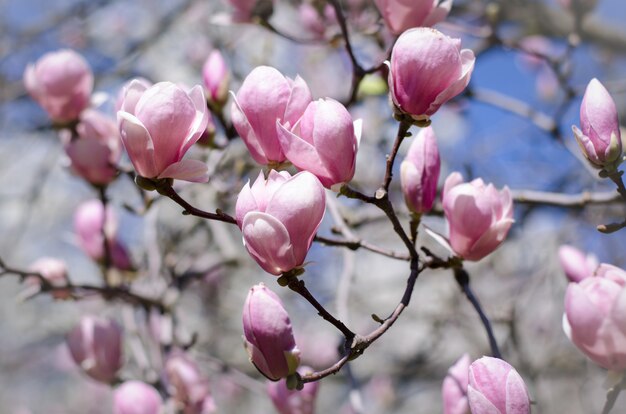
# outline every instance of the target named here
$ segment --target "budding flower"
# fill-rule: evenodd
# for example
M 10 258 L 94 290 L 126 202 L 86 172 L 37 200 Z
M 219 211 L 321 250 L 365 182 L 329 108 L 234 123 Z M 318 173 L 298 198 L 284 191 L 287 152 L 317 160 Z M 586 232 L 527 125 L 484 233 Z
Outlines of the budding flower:
M 580 108 L 580 119 L 581 129 L 575 126 L 571 126 L 575 137 L 585 157 L 593 167 L 606 169 L 610 171 L 615 170 L 622 161 L 622 145 L 617 110 L 614 102 L 607 90 L 595 77 L 588 83 Z
M 430 117 L 446 102 L 462 92 L 469 82 L 474 65 L 475 59 L 474 53 L 468 49 L 461 50 L 461 40 L 451 38 L 434 29 L 428 28 L 415 28 L 405 32 L 399 37 L 392 50 L 390 66 L 389 81 L 390 94 L 396 111 L 401 114 L 407 114 L 417 121 L 428 122 Z
M 65 49 L 45 54 L 34 64 L 29 64 L 24 73 L 24 84 L 27 91 L 43 108 L 53 121 L 61 123 L 71 122 L 77 119 L 82 111 L 88 106 L 93 87 L 93 73 L 84 58 L 74 51 Z
M 455 253 L 464 259 L 472 261 L 478 261 L 492 252 L 503 242 L 513 222 L 513 205 L 510 190 L 506 186 L 499 192 L 491 183 L 487 185 L 479 178 L 464 184 L 462 178 L 458 172 L 454 172 L 446 180 L 443 191 L 442 200 L 444 213 L 449 224 L 449 238 L 450 244 Z
M 216 49 L 210 53 L 203 66 L 202 72 L 204 85 L 208 93 L 208 100 L 220 106 L 225 103 L 228 97 L 228 88 L 230 79 L 230 75 L 225 61 L 220 51 Z
M 67 154 L 71 161 L 72 170 L 93 185 L 105 185 L 114 180 L 117 175 L 116 163 L 120 160 L 122 143 L 115 122 L 100 112 L 88 109 L 81 114 L 80 121 L 76 128 L 79 137 L 68 143 L 65 149 Z
M 214 413 L 216 409 L 213 399 L 210 392 L 208 379 L 201 373 L 196 363 L 189 358 L 186 354 L 181 351 L 175 351 L 169 355 L 165 363 L 164 369 L 169 387 L 169 391 L 184 414 L 207 414 Z
M 267 181 L 261 172 L 252 186 L 248 182 L 238 195 L 236 206 L 236 218 L 243 235 L 244 244 L 249 253 L 266 272 L 279 275 L 299 267 L 303 264 L 316 232 L 322 220 L 325 210 L 325 190 L 316 177 L 311 173 L 304 171 L 292 176 L 287 172 L 278 173 L 271 169 Z
M 114 391 L 113 398 L 113 414 L 160 414 L 163 405 L 161 397 L 156 389 L 152 386 L 140 381 L 126 381 Z
M 278 123 L 278 136 L 282 150 L 289 161 L 299 169 L 308 171 L 315 175 L 326 188 L 332 188 L 350 181 L 354 177 L 357 151 L 361 133 L 361 120 L 353 122 L 350 113 L 341 103 L 329 98 L 311 102 L 307 107 L 304 113 L 291 130 Z
M 34 262 L 30 267 L 31 271 L 38 273 L 53 287 L 57 288 L 67 286 L 68 284 L 67 267 L 64 261 L 49 257 L 42 257 Z M 64 289 L 62 290 L 55 290 L 52 294 L 55 299 L 66 299 L 70 296 L 70 292 Z M 26 282 L 31 285 L 40 285 L 40 280 L 35 277 L 27 277 Z
M 171 82 L 161 82 L 149 87 L 145 83 L 134 81 L 127 87 L 125 97 L 117 114 L 120 133 L 125 148 L 138 174 L 142 177 L 153 179 L 171 178 L 195 182 L 207 182 L 207 165 L 200 161 L 182 158 L 201 136 L 206 131 L 209 115 L 202 87 L 197 85 L 188 92 Z
M 409 29 L 419 27 L 430 27 L 444 20 L 452 7 L 453 0 L 416 0 L 408 2 L 405 0 L 375 0 L 376 5 L 384 19 L 387 26 L 392 34 L 398 35 Z
M 68 334 L 66 341 L 71 355 L 74 360 L 84 371 L 88 375 L 95 380 L 106 383 L 111 383 L 116 377 L 118 370 L 123 366 L 122 351 L 122 329 L 114 320 L 89 316 L 84 316 L 78 325 Z
M 469 371 L 468 400 L 472 414 L 530 414 L 530 401 L 527 389 L 522 378 L 512 366 L 501 359 L 489 357 L 483 357 L 470 364 Z
M 245 301 L 243 313 L 243 324 L 245 339 L 245 346 L 251 361 L 260 372 L 270 380 L 275 381 L 295 373 L 300 361 L 300 352 L 297 347 L 294 338 L 290 319 L 279 297 L 262 283 L 251 288 Z
M 285 77 L 275 68 L 259 65 L 245 79 L 239 90 L 231 107 L 233 125 L 243 140 L 254 160 L 260 164 L 283 163 L 286 158 L 279 141 L 277 129 L 277 125 L 283 125 L 288 129 L 294 126 L 301 117 L 311 100 L 311 94 L 304 80 L 298 76 L 294 81 Z
M 443 410 L 443 414 L 469 414 L 469 407 L 467 395 L 468 381 L 468 370 L 471 362 L 468 354 L 464 354 L 448 371 L 442 385 Z
M 559 249 L 558 254 L 561 265 L 569 281 L 578 283 L 582 280 L 593 275 L 598 266 L 598 262 L 596 257 L 590 254 L 586 254 L 578 249 L 568 245 L 562 245 Z
M 569 283 L 565 298 L 565 313 L 563 319 L 563 327 L 566 334 L 573 344 L 595 363 L 606 369 L 616 371 L 622 371 L 626 369 L 626 271 L 607 264 L 601 264 L 596 271 L 594 276 L 585 278 L 578 283 Z
M 440 170 L 440 159 L 435 134 L 431 127 L 421 129 L 414 139 L 404 160 L 401 165 L 400 179 L 405 201 L 410 211 L 414 213 L 419 214 L 430 211 L 434 203 L 436 196 L 437 186 Z
M 276 409 L 279 414 L 314 414 L 315 410 L 315 400 L 319 387 L 319 382 L 306 382 L 301 390 L 290 390 L 287 386 L 287 382 L 284 378 L 276 382 L 268 381 L 266 389 Z M 307 367 L 301 367 L 298 371 L 302 373 L 311 369 Z

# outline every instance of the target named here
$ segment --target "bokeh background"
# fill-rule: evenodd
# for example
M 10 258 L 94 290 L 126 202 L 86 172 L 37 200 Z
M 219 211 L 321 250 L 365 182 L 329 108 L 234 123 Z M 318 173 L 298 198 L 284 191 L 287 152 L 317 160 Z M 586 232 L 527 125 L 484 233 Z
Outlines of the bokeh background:
M 313 44 L 296 43 L 254 24 L 231 24 L 228 5 L 218 0 L 2 0 L 0 8 L 0 257 L 11 266 L 25 268 L 40 256 L 54 256 L 67 261 L 73 281 L 100 284 L 100 269 L 79 249 L 72 228 L 73 212 L 80 202 L 97 197 L 92 188 L 70 173 L 61 144 L 46 115 L 25 92 L 21 79 L 26 65 L 49 51 L 69 47 L 84 55 L 96 74 L 95 90 L 101 92 L 102 108 L 113 116 L 113 103 L 123 82 L 139 76 L 155 81 L 167 80 L 191 85 L 201 83 L 201 66 L 212 49 L 221 49 L 232 72 L 231 89 L 236 91 L 245 75 L 258 64 L 272 65 L 291 78 L 298 74 L 306 80 L 316 98 L 329 96 L 343 101 L 349 94 L 351 67 L 335 24 L 327 23 L 323 34 L 313 32 L 298 18 L 299 1 L 277 0 L 271 24 L 298 40 L 323 36 Z M 587 82 L 596 76 L 609 88 L 623 118 L 626 111 L 626 7 L 621 0 L 602 0 L 583 23 L 579 42 L 572 38 L 573 19 L 569 11 L 548 0 L 455 0 L 451 15 L 438 29 L 459 38 L 479 56 L 468 93 L 445 106 L 433 119 L 442 158 L 442 180 L 453 170 L 514 190 L 517 195 L 526 190 L 572 193 L 613 191 L 613 185 L 602 181 L 582 161 L 569 128 L 578 122 L 578 107 Z M 141 200 L 130 178 L 122 176 L 108 191 L 121 219 L 121 235 L 142 269 L 132 289 L 172 302 L 175 335 L 182 343 L 197 338 L 190 352 L 210 380 L 219 413 L 273 412 L 263 380 L 249 362 L 242 345 L 241 308 L 249 287 L 262 281 L 281 295 L 292 319 L 305 363 L 319 369 L 334 363 L 340 337 L 300 298 L 281 288 L 247 256 L 235 227 L 180 215 L 180 208 L 164 198 L 140 215 Z M 507 360 L 519 370 L 530 389 L 534 413 L 598 413 L 604 403 L 606 371 L 589 362 L 565 337 L 561 325 L 566 281 L 555 253 L 564 242 L 595 254 L 604 262 L 626 267 L 626 230 L 605 236 L 594 229 L 599 224 L 622 220 L 626 211 L 620 203 L 570 208 L 517 203 L 516 222 L 505 244 L 493 255 L 467 268 Z M 124 378 L 158 379 L 162 359 L 147 320 L 168 324 L 132 307 L 95 298 L 76 302 L 53 301 L 49 295 L 26 299 L 16 277 L 0 276 L 0 413 L 110 413 L 111 389 L 82 375 L 67 353 L 63 338 L 84 313 L 111 315 L 124 325 L 126 336 Z M 346 370 L 322 381 L 318 402 L 319 413 L 441 413 L 440 385 L 449 366 L 467 351 L 474 359 L 490 352 L 478 317 L 462 295 L 450 271 L 426 271 L 418 280 L 411 306 L 391 330 Z M 369 315 L 390 313 L 401 297 L 409 270 L 406 263 L 364 252 L 314 245 L 304 279 L 319 300 L 361 334 L 377 326 Z M 378 187 L 396 128 L 381 77 L 368 78 L 352 114 L 363 119 L 364 127 L 354 185 L 370 193 Z M 207 161 L 213 174 L 209 184 L 181 185 L 180 192 L 198 208 L 234 212 L 234 200 L 242 185 L 260 171 L 238 138 L 223 149 L 195 149 L 195 156 Z M 349 23 L 357 56 L 365 67 L 380 62 L 390 41 L 371 0 L 349 0 L 343 5 L 351 10 Z M 403 247 L 377 209 L 341 199 L 331 201 L 360 237 L 395 250 Z M 181 292 L 165 288 L 167 280 L 190 271 L 205 273 Z M 534 50 L 553 58 L 559 73 L 519 49 Z M 409 219 L 396 181 L 391 192 L 406 225 Z M 424 220 L 430 228 L 445 233 L 445 222 L 436 214 Z M 330 235 L 335 222 L 328 212 L 319 234 Z M 442 254 L 435 243 L 421 231 L 421 242 Z M 626 397 L 622 397 L 613 412 L 626 411 Z

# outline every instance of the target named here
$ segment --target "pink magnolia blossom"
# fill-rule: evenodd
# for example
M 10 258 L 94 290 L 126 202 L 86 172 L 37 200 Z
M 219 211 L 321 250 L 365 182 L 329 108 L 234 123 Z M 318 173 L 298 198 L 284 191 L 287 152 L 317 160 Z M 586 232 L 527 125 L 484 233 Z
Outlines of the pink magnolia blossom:
M 163 406 L 161 397 L 156 389 L 152 386 L 140 381 L 126 381 L 115 390 L 113 396 L 113 414 L 161 414 L 161 410 Z
M 389 85 L 391 97 L 396 109 L 400 113 L 409 115 L 417 121 L 427 121 L 443 104 L 463 91 L 469 82 L 475 60 L 474 53 L 468 49 L 461 50 L 461 39 L 453 39 L 432 28 L 416 28 L 405 31 L 398 39 L 392 50 L 389 78 Z
M 315 410 L 315 401 L 319 387 L 319 382 L 313 382 L 305 383 L 302 390 L 291 390 L 287 388 L 286 380 L 284 378 L 276 382 L 268 381 L 266 389 L 274 406 L 279 414 L 314 414 Z M 297 370 L 302 374 L 313 370 L 307 367 L 302 367 Z
M 576 347 L 597 364 L 609 370 L 619 371 L 626 370 L 626 272 L 614 266 L 601 264 L 596 271 L 595 276 L 586 278 L 577 283 L 572 282 L 568 286 L 565 298 L 565 313 L 563 319 L 563 326 L 566 334 Z
M 138 174 L 142 177 L 153 179 L 171 178 L 196 182 L 206 182 L 208 178 L 206 165 L 200 161 L 182 158 L 185 154 L 206 130 L 209 116 L 203 91 L 199 85 L 191 89 L 188 93 L 180 87 L 170 82 L 160 82 L 148 88 L 142 82 L 131 82 L 126 91 L 126 95 L 121 108 L 117 115 L 120 132 L 124 146 Z
M 580 108 L 580 119 L 581 129 L 572 126 L 575 137 L 586 159 L 596 168 L 605 168 L 609 170 L 615 169 L 622 162 L 622 145 L 617 111 L 614 101 L 606 89 L 595 77 L 588 83 Z
M 39 273 L 51 286 L 56 288 L 66 286 L 68 285 L 68 274 L 66 263 L 63 261 L 55 258 L 47 257 L 42 257 L 31 264 L 30 271 Z M 70 292 L 66 290 L 55 290 L 52 294 L 55 299 L 66 299 L 70 297 Z M 40 285 L 40 280 L 35 277 L 27 277 L 26 282 L 30 285 Z
M 470 364 L 469 371 L 468 400 L 472 414 L 530 414 L 530 401 L 525 383 L 522 378 L 512 366 L 501 359 L 489 357 L 483 357 Z
M 132 270 L 133 266 L 127 249 L 117 236 L 118 220 L 114 211 L 109 205 L 106 210 L 106 213 L 101 201 L 95 199 L 86 201 L 80 204 L 75 213 L 74 218 L 74 229 L 78 237 L 78 242 L 83 251 L 94 260 L 100 262 L 105 259 L 106 252 L 103 239 L 105 234 L 108 243 L 108 247 L 111 260 L 114 267 L 121 270 Z
M 109 383 L 115 380 L 118 370 L 123 366 L 122 351 L 122 329 L 114 320 L 89 316 L 84 316 L 78 325 L 68 334 L 66 341 L 71 355 L 75 362 L 92 378 L 100 382 Z
M 468 379 L 468 371 L 471 361 L 468 354 L 464 354 L 448 371 L 442 385 L 443 410 L 443 414 L 469 414 L 469 406 L 467 397 Z
M 282 150 L 289 161 L 299 169 L 308 171 L 315 175 L 325 187 L 330 188 L 350 181 L 354 175 L 357 151 L 361 133 L 361 120 L 353 122 L 350 113 L 342 104 L 332 99 L 319 100 L 309 103 L 302 117 L 290 130 L 278 123 L 278 136 Z
M 289 129 L 300 119 L 311 100 L 311 94 L 304 80 L 298 76 L 294 81 L 285 77 L 275 68 L 259 65 L 245 79 L 237 94 L 231 108 L 233 125 L 244 141 L 254 160 L 260 164 L 281 163 L 287 159 L 280 145 L 277 130 L 277 124 Z
M 316 232 L 324 215 L 325 209 L 325 191 L 318 179 L 311 173 L 304 171 L 292 176 L 287 172 L 277 172 L 271 169 L 267 181 L 261 172 L 253 185 L 246 184 L 239 194 L 236 205 L 236 216 L 237 222 L 242 231 L 244 244 L 249 253 L 266 272 L 277 275 L 299 267 L 303 264 Z
M 584 279 L 593 275 L 599 265 L 597 259 L 594 255 L 586 254 L 573 246 L 563 245 L 559 249 L 558 254 L 561 265 L 567 277 L 571 282 L 575 282 L 577 283 Z
M 295 373 L 300 361 L 300 352 L 296 345 L 289 316 L 284 308 L 282 303 L 277 295 L 261 283 L 251 288 L 245 301 L 243 313 L 243 324 L 245 340 L 245 346 L 251 361 L 260 372 L 269 379 L 275 381 Z
M 205 62 L 202 70 L 204 86 L 208 92 L 208 99 L 213 102 L 219 105 L 223 105 L 226 101 L 228 97 L 228 89 L 230 78 L 230 74 L 224 58 L 219 50 L 216 49 L 211 52 Z
M 427 127 L 420 130 L 418 134 L 413 140 L 406 156 L 401 165 L 400 176 L 402 189 L 407 207 L 413 212 L 419 214 L 430 211 L 434 203 L 436 196 L 437 186 L 440 170 L 440 160 L 436 137 L 431 127 Z
M 444 20 L 452 7 L 453 0 L 375 0 L 376 5 L 384 19 L 387 26 L 393 34 L 398 35 L 409 29 L 419 27 L 430 27 Z
M 513 204 L 509 189 L 505 186 L 503 190 L 499 191 L 491 184 L 485 185 L 482 179 L 478 178 L 468 183 L 463 183 L 461 175 L 455 171 L 447 178 L 444 186 L 442 198 L 444 213 L 448 221 L 450 230 L 449 239 L 451 246 L 455 253 L 466 260 L 477 261 L 494 251 L 504 240 L 513 222 Z
M 115 122 L 100 112 L 88 109 L 81 114 L 80 122 L 76 127 L 79 137 L 68 143 L 65 149 L 67 154 L 71 161 L 71 167 L 74 172 L 82 177 L 93 185 L 107 185 L 117 177 L 116 165 L 120 159 L 122 146 Z
M 196 363 L 192 360 L 182 351 L 174 351 L 167 358 L 164 369 L 170 393 L 184 414 L 210 414 L 216 411 L 215 404 L 210 392 L 208 379 L 201 373 Z
M 84 109 L 88 106 L 93 87 L 93 73 L 84 58 L 72 50 L 65 49 L 45 54 L 34 64 L 29 64 L 24 73 L 24 84 L 27 91 L 43 108 L 54 122 L 64 123 L 76 120 Z
M 298 12 L 299 20 L 303 27 L 315 36 L 316 39 L 324 39 L 329 27 L 336 26 L 337 22 L 335 11 L 331 4 L 327 3 L 322 5 L 320 9 L 310 2 L 303 1 L 298 8 Z

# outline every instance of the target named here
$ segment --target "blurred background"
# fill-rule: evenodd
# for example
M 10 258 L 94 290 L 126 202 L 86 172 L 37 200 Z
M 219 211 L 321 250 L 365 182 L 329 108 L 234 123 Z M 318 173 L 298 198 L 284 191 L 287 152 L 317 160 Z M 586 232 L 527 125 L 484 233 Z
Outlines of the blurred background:
M 101 109 L 111 114 L 120 86 L 133 77 L 192 85 L 202 83 L 201 67 L 211 50 L 220 49 L 231 71 L 230 89 L 236 92 L 244 77 L 257 65 L 272 65 L 289 77 L 302 76 L 316 98 L 348 99 L 352 69 L 335 21 L 312 22 L 302 17 L 300 1 L 276 0 L 270 22 L 278 32 L 306 43 L 291 40 L 256 24 L 231 22 L 229 4 L 216 0 L 1 0 L 0 9 L 0 258 L 13 267 L 26 268 L 39 257 L 51 256 L 66 260 L 73 282 L 101 284 L 101 269 L 80 250 L 73 229 L 73 214 L 80 202 L 98 197 L 94 189 L 70 172 L 63 147 L 45 112 L 26 94 L 21 79 L 27 64 L 49 51 L 70 47 L 85 57 L 94 70 Z M 303 299 L 281 288 L 248 257 L 235 226 L 180 215 L 181 209 L 168 199 L 157 199 L 147 212 L 131 179 L 122 175 L 109 189 L 110 202 L 120 216 L 120 234 L 139 270 L 133 290 L 172 303 L 172 317 L 160 317 L 120 303 L 107 303 L 97 297 L 75 301 L 54 301 L 48 294 L 27 299 L 17 278 L 5 275 L 0 278 L 0 413 L 111 413 L 111 389 L 84 376 L 68 355 L 64 337 L 84 313 L 109 315 L 125 326 L 125 363 L 121 377 L 157 381 L 163 361 L 154 339 L 171 325 L 178 342 L 193 343 L 189 352 L 208 377 L 219 413 L 273 412 L 263 379 L 248 361 L 242 343 L 241 310 L 249 287 L 262 281 L 281 296 L 291 316 L 304 363 L 320 370 L 335 362 L 340 337 Z M 481 177 L 499 188 L 507 184 L 518 195 L 528 190 L 574 194 L 615 190 L 582 161 L 570 127 L 578 122 L 579 101 L 590 78 L 598 77 L 611 92 L 623 120 L 626 113 L 626 7 L 621 0 L 600 0 L 576 32 L 571 11 L 549 0 L 455 0 L 450 17 L 436 28 L 461 40 L 478 55 L 469 90 L 432 117 L 442 157 L 441 183 L 451 171 L 461 171 L 466 178 Z M 587 360 L 566 338 L 562 329 L 563 298 L 567 282 L 556 258 L 559 245 L 567 243 L 594 254 L 603 262 L 626 267 L 626 230 L 607 235 L 596 232 L 596 225 L 621 220 L 626 212 L 620 203 L 569 208 L 516 203 L 516 222 L 506 242 L 493 255 L 467 268 L 505 356 L 527 381 L 535 413 L 598 413 L 604 403 L 606 371 Z M 393 328 L 347 368 L 321 382 L 317 413 L 441 413 L 441 383 L 449 367 L 466 351 L 474 359 L 491 352 L 479 319 L 459 290 L 450 271 L 427 271 L 418 279 L 412 303 Z M 389 315 L 402 296 L 408 271 L 406 263 L 367 252 L 315 245 L 309 254 L 305 281 L 317 298 L 358 333 L 367 333 L 377 326 L 370 314 Z M 384 79 L 375 75 L 364 80 L 358 100 L 349 110 L 365 124 L 353 186 L 371 194 L 378 187 L 397 124 L 392 118 Z M 195 156 L 207 161 L 212 173 L 209 184 L 179 185 L 180 193 L 196 207 L 234 214 L 235 198 L 245 181 L 256 178 L 259 170 L 238 138 L 222 148 L 194 148 Z M 371 0 L 345 0 L 349 26 L 357 58 L 366 68 L 382 61 L 392 40 Z M 403 247 L 379 211 L 342 198 L 330 199 L 359 237 L 400 252 Z M 168 288 L 167 281 L 192 272 L 200 274 L 182 290 Z M 391 194 L 405 224 L 409 223 L 398 182 L 394 181 Z M 445 222 L 436 214 L 423 219 L 430 228 L 445 233 Z M 327 213 L 319 234 L 331 235 L 333 216 Z M 421 242 L 442 254 L 434 242 L 421 231 Z M 622 397 L 613 413 L 626 411 L 626 397 Z M 528 51 L 551 57 L 551 66 Z M 219 125 L 215 142 L 227 142 Z

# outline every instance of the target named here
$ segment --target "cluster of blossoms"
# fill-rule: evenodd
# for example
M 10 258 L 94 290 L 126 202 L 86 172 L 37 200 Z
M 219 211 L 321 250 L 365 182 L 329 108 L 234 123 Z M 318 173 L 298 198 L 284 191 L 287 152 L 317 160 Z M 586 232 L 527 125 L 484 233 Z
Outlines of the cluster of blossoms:
M 67 128 L 62 140 L 73 171 L 101 191 L 118 177 L 123 147 L 137 174 L 137 184 L 147 190 L 161 190 L 176 180 L 204 182 L 209 180 L 207 164 L 185 156 L 193 146 L 215 131 L 211 112 L 230 108 L 230 120 L 255 162 L 266 167 L 251 185 L 250 180 L 238 193 L 233 221 L 240 229 L 245 249 L 265 272 L 291 280 L 302 274 L 307 255 L 325 214 L 327 190 L 342 193 L 356 173 L 356 162 L 363 124 L 353 119 L 347 107 L 333 98 L 314 99 L 305 80 L 298 76 L 292 80 L 270 66 L 258 66 L 250 72 L 228 106 L 229 71 L 219 51 L 212 52 L 203 66 L 203 86 L 185 87 L 169 82 L 152 83 L 136 78 L 123 87 L 116 104 L 116 121 L 90 106 L 94 76 L 83 58 L 69 50 L 48 54 L 25 70 L 25 86 L 59 128 Z M 425 0 L 411 4 L 398 0 L 376 0 L 376 4 L 391 34 L 399 35 L 390 55 L 388 86 L 394 114 L 401 123 L 423 127 L 415 137 L 400 167 L 401 187 L 406 205 L 416 223 L 436 205 L 441 161 L 431 117 L 447 102 L 462 92 L 468 85 L 476 61 L 473 51 L 461 48 L 461 39 L 453 39 L 430 27 L 445 18 L 453 1 Z M 564 247 L 560 253 L 570 283 L 565 300 L 564 330 L 572 342 L 596 363 L 609 370 L 626 370 L 626 272 Z M 278 295 L 261 283 L 251 288 L 244 303 L 243 332 L 250 361 L 269 380 L 268 393 L 280 413 L 312 413 L 318 384 L 296 382 L 311 369 L 299 366 L 301 357 L 293 335 L 291 320 Z M 446 242 L 456 263 L 481 260 L 496 250 L 505 239 L 514 221 L 512 197 L 507 186 L 500 190 L 478 178 L 466 183 L 457 171 L 447 176 L 439 197 L 449 230 Z M 483 357 L 471 363 L 466 354 L 449 371 L 443 385 L 444 414 L 475 413 L 525 414 L 530 412 L 529 394 L 521 377 L 513 367 L 501 359 Z M 622 160 L 622 146 L 615 104 L 599 80 L 589 82 L 580 110 L 581 128 L 573 127 L 575 137 L 590 165 L 613 174 Z M 118 381 L 123 362 L 123 329 L 112 319 L 87 316 L 66 338 L 72 357 L 88 376 L 109 385 Z M 104 199 L 83 203 L 76 212 L 74 224 L 80 247 L 97 263 L 125 272 L 135 271 L 129 252 L 117 233 L 117 218 Z M 216 411 L 207 380 L 193 360 L 180 350 L 170 350 L 163 365 L 165 390 L 178 409 L 189 414 L 206 414 Z M 114 410 L 115 414 L 158 413 L 165 403 L 154 386 L 138 381 L 127 381 L 115 389 Z M 64 263 L 48 258 L 33 263 L 32 269 L 55 288 L 54 296 L 62 300 L 72 295 Z M 249 21 L 258 11 L 255 2 L 234 2 L 236 21 Z M 303 390 L 293 390 L 293 379 Z M 327 20 L 337 19 L 329 10 Z M 292 166 L 299 172 L 284 170 Z

